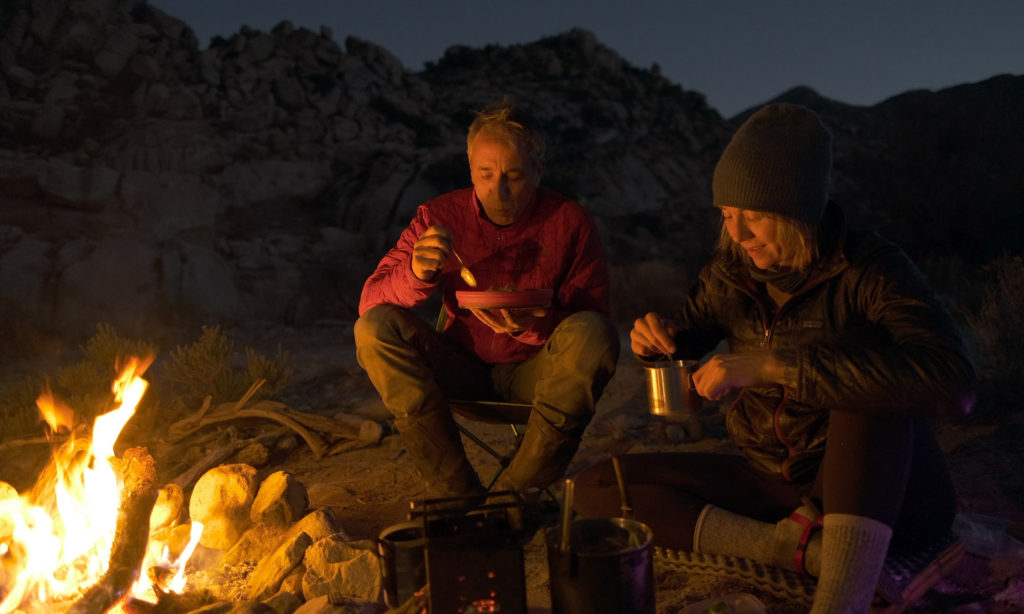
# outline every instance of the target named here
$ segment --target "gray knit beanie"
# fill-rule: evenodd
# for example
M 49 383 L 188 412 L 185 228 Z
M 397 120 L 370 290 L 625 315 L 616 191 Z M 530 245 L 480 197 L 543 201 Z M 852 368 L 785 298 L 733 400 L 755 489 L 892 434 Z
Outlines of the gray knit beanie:
M 749 117 L 737 131 L 725 149 L 715 169 L 713 179 L 713 202 L 716 207 L 728 206 L 783 215 L 816 224 L 820 221 L 828 196 L 831 162 L 831 135 L 817 115 L 803 106 L 781 103 L 766 106 Z

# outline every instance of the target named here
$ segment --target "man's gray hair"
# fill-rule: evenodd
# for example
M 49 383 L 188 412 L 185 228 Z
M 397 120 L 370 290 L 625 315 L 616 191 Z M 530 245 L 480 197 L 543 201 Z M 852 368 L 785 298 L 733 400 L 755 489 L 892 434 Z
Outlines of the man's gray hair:
M 500 101 L 489 105 L 481 111 L 474 111 L 476 116 L 469 128 L 467 138 L 467 154 L 471 153 L 473 142 L 479 133 L 486 130 L 490 134 L 507 140 L 517 147 L 523 147 L 533 162 L 539 164 L 544 161 L 545 151 L 544 137 L 535 128 L 532 119 L 507 98 Z

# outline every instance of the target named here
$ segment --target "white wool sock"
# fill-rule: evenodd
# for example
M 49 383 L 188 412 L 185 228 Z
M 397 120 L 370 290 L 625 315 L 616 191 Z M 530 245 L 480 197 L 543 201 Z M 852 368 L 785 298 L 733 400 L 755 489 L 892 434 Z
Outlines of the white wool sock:
M 695 526 L 693 548 L 695 552 L 756 559 L 761 560 L 762 553 L 771 546 L 771 533 L 774 528 L 773 524 L 763 522 L 722 509 L 709 504 L 703 508 Z
M 848 514 L 825 514 L 822 534 L 822 553 L 821 570 L 810 614 L 866 614 L 869 610 L 886 556 L 893 529 L 884 523 L 867 517 Z
M 696 523 L 694 534 L 694 552 L 747 558 L 793 570 L 795 566 L 794 558 L 797 541 L 805 528 L 787 517 L 777 523 L 764 522 L 728 511 L 709 504 L 704 507 Z M 810 575 L 817 576 L 820 569 L 821 551 L 821 531 L 817 530 L 812 533 L 805 552 L 805 568 Z

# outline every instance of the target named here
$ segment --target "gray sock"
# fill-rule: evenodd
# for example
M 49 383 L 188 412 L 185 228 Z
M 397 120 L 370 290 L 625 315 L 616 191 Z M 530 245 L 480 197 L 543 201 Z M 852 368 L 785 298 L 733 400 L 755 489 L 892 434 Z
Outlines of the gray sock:
M 772 546 L 772 535 L 775 525 L 737 514 L 709 504 L 703 508 L 695 526 L 693 545 L 696 552 L 762 560 L 763 553 Z
M 883 523 L 867 517 L 848 514 L 826 514 L 822 534 L 822 557 L 821 570 L 810 614 L 866 614 L 869 610 L 886 556 L 892 533 L 891 528 Z
M 697 520 L 694 533 L 694 551 L 700 553 L 710 553 L 751 559 L 792 570 L 796 569 L 794 556 L 797 543 L 803 531 L 803 526 L 787 518 L 775 523 L 763 522 L 710 505 L 705 506 Z M 821 550 L 821 531 L 815 531 L 807 545 L 804 562 L 805 568 L 810 575 L 817 576 L 820 570 Z

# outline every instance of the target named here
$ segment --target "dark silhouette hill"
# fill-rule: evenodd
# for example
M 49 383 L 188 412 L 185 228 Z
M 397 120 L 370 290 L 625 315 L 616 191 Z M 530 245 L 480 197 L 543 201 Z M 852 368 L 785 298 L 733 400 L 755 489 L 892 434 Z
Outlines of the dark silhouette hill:
M 520 45 L 453 48 L 418 72 L 407 71 L 386 49 L 352 37 L 339 47 L 328 28 L 315 32 L 283 22 L 267 33 L 246 27 L 201 49 L 189 25 L 142 1 L 4 2 L 0 15 L 0 244 L 0 304 L 9 326 L 81 338 L 100 320 L 117 322 L 128 331 L 209 323 L 302 325 L 324 318 L 352 318 L 362 281 L 422 200 L 467 183 L 464 136 L 472 111 L 501 96 L 512 96 L 537 117 L 549 136 L 546 184 L 579 199 L 597 217 L 617 265 L 631 281 L 630 299 L 642 294 L 635 271 L 653 261 L 673 278 L 650 280 L 648 292 L 686 287 L 710 249 L 717 217 L 710 205 L 710 175 L 718 155 L 744 114 L 726 119 L 708 106 L 702 94 L 681 88 L 651 69 L 632 66 L 584 29 Z M 997 256 L 1016 249 L 1021 230 L 1024 76 L 1004 75 L 935 92 L 911 91 L 867 108 L 826 99 L 802 86 L 777 97 L 818 110 L 835 134 L 833 194 L 855 221 L 871 224 L 902 244 L 944 290 L 956 288 Z M 634 303 L 623 301 L 620 315 L 627 318 Z

